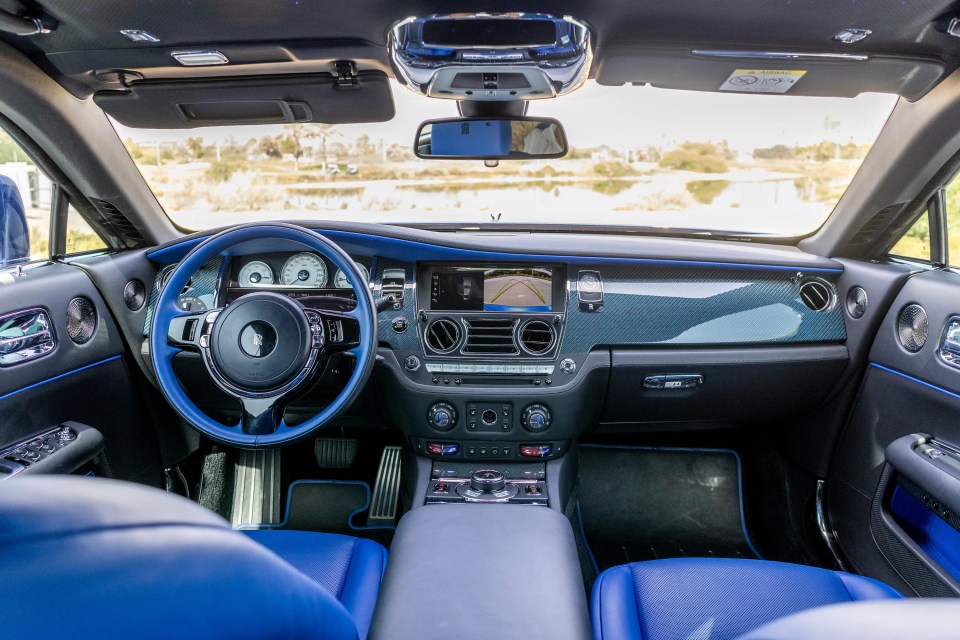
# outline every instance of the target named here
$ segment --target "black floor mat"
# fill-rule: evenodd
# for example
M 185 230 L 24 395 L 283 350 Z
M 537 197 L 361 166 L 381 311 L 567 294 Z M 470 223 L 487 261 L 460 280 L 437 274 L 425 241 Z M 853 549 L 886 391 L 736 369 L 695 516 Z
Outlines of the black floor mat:
M 393 537 L 394 527 L 366 527 L 367 511 L 369 507 L 370 489 L 367 484 L 360 482 L 328 481 L 301 481 L 291 484 L 286 516 L 283 527 L 287 529 L 333 533 L 369 538 L 388 546 Z
M 585 446 L 580 447 L 579 513 L 586 541 L 598 572 L 622 563 L 674 557 L 758 557 L 745 532 L 742 510 L 739 459 L 733 451 Z

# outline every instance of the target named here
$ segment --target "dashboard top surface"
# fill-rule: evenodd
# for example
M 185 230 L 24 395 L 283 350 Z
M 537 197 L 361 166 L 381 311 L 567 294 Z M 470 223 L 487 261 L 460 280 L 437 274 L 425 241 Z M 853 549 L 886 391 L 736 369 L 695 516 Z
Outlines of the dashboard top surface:
M 407 262 L 425 261 L 542 260 L 562 260 L 574 263 L 612 261 L 629 263 L 718 268 L 801 269 L 809 272 L 840 273 L 843 265 L 835 261 L 806 253 L 794 247 L 718 240 L 577 234 L 463 232 L 440 232 L 385 225 L 318 222 L 306 226 L 327 236 L 351 254 L 370 255 Z M 195 246 L 217 231 L 190 234 L 176 241 L 160 245 L 148 253 L 149 259 L 161 264 L 170 264 L 180 260 Z M 241 253 L 248 254 L 293 250 L 294 248 L 265 238 L 244 248 Z

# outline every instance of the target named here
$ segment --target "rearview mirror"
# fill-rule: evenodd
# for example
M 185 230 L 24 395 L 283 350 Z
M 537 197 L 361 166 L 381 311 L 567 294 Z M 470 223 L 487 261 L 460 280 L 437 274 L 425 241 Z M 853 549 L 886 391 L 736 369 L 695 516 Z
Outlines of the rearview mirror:
M 426 121 L 420 125 L 417 133 L 415 151 L 417 157 L 425 159 L 468 159 L 495 160 L 555 158 L 563 157 L 567 152 L 567 140 L 562 126 L 557 120 L 549 118 L 517 117 L 513 118 L 462 118 Z

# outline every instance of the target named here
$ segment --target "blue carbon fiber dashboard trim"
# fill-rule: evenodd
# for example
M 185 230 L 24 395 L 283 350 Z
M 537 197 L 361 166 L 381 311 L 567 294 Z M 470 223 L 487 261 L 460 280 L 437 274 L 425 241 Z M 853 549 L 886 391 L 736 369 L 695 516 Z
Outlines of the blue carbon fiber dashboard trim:
M 838 342 L 847 339 L 841 307 L 835 303 L 827 311 L 813 312 L 802 303 L 799 293 L 800 280 L 775 271 L 739 270 L 615 267 L 593 264 L 583 268 L 600 272 L 604 290 L 604 307 L 601 313 L 579 312 L 576 288 L 577 269 L 572 269 L 569 275 L 567 325 L 561 349 L 564 353 L 582 353 L 601 345 L 716 345 L 784 343 Z M 833 288 L 836 301 L 836 290 L 832 278 L 818 277 Z
M 372 250 L 376 255 L 406 262 L 427 261 L 535 261 L 566 262 L 574 264 L 625 264 L 667 267 L 764 270 L 784 272 L 801 272 L 818 274 L 841 274 L 842 269 L 789 265 L 782 265 L 645 258 L 565 256 L 560 254 L 508 253 L 448 247 L 403 239 L 334 230 L 314 229 L 334 242 Z M 177 262 L 196 245 L 205 240 L 206 235 L 147 253 L 149 259 L 159 263 L 166 264 Z M 343 247 L 350 253 L 354 249 Z

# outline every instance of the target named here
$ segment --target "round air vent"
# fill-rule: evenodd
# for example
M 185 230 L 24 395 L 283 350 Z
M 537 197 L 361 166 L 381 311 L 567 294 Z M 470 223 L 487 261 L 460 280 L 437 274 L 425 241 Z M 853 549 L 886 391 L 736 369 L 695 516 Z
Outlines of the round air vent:
M 866 311 L 868 300 L 866 291 L 861 286 L 855 286 L 850 289 L 846 298 L 846 309 L 849 315 L 855 319 L 859 319 L 863 317 Z
M 123 297 L 125 305 L 132 311 L 137 311 L 142 308 L 145 302 L 145 287 L 142 281 L 137 279 L 133 279 L 126 284 L 123 291 Z
M 67 304 L 67 332 L 72 341 L 77 344 L 84 344 L 92 338 L 95 332 L 97 323 L 97 314 L 93 303 L 85 297 L 76 297 Z
M 807 280 L 800 285 L 799 292 L 802 302 L 810 309 L 816 312 L 820 312 L 825 311 L 832 307 L 834 300 L 833 289 L 824 282 L 820 280 Z
M 521 327 L 519 335 L 519 342 L 522 348 L 531 355 L 541 355 L 549 351 L 554 345 L 556 338 L 556 334 L 553 326 L 546 322 L 541 320 L 530 320 Z
M 928 318 L 924 308 L 917 304 L 912 304 L 905 307 L 899 315 L 898 328 L 898 335 L 901 345 L 908 351 L 915 353 L 922 349 L 927 339 L 929 327 Z
M 440 318 L 429 323 L 425 332 L 425 337 L 427 344 L 433 352 L 442 353 L 447 353 L 455 349 L 460 342 L 462 334 L 461 328 L 457 322 L 448 318 Z

